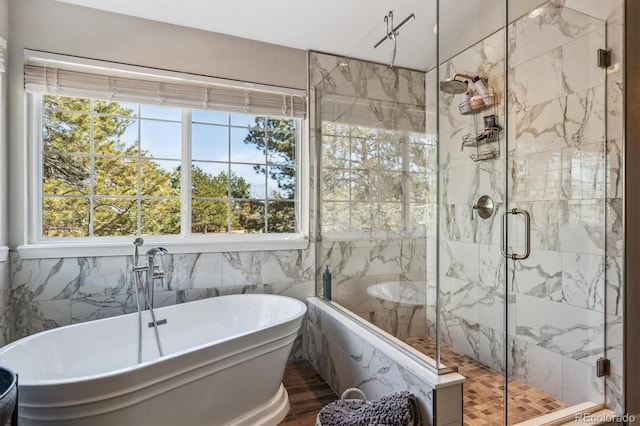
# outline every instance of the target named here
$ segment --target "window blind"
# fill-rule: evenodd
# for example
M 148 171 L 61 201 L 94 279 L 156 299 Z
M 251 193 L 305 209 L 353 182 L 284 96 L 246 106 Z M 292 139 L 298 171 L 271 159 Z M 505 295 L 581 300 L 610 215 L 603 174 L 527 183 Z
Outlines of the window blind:
M 43 54 L 39 56 L 31 52 L 25 57 L 24 78 L 26 91 L 73 97 L 87 97 L 96 99 L 154 104 L 193 109 L 209 109 L 268 116 L 300 118 L 306 118 L 306 95 L 304 91 L 299 90 L 176 73 L 90 60 L 72 61 L 79 58 L 66 59 L 60 55 Z

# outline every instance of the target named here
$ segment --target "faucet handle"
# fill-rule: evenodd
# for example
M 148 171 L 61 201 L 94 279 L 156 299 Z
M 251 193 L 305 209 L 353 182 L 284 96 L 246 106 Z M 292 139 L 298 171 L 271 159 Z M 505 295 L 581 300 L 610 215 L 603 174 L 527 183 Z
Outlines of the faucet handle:
M 494 208 L 494 203 L 491 197 L 486 195 L 482 195 L 478 200 L 476 204 L 472 206 L 471 215 L 472 221 L 474 214 L 474 210 L 478 210 L 478 216 L 483 219 L 487 219 L 492 215 Z

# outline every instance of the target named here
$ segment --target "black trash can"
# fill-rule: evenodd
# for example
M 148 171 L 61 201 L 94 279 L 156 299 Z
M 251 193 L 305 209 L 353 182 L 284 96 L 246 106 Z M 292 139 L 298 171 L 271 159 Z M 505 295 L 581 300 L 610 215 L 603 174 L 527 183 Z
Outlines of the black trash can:
M 5 425 L 17 426 L 18 406 L 18 377 L 16 373 L 4 367 L 0 367 L 0 426 L 7 426 Z

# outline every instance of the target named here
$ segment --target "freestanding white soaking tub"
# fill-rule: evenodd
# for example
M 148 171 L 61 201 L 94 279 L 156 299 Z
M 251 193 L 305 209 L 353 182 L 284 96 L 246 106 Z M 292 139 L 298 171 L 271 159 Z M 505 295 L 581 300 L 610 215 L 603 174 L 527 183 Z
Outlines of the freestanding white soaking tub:
M 143 312 L 143 362 L 138 364 L 138 313 L 57 328 L 24 338 L 0 349 L 0 364 L 19 373 L 19 425 L 274 425 L 284 418 L 289 406 L 287 393 L 281 383 L 288 358 L 306 309 L 304 303 L 285 296 L 250 294 L 224 296 L 155 309 L 156 321 L 166 320 L 166 324 L 157 326 L 165 357 L 159 358 L 149 311 Z

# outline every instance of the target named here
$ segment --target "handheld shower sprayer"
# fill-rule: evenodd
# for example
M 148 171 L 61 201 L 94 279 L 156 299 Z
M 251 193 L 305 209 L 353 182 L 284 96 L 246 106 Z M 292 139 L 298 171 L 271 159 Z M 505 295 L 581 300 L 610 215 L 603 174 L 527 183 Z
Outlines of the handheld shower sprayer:
M 137 266 L 139 258 L 139 256 L 138 247 L 142 246 L 144 244 L 144 240 L 140 237 L 137 237 L 134 241 L 133 243 L 135 247 L 134 252 L 134 266 Z

